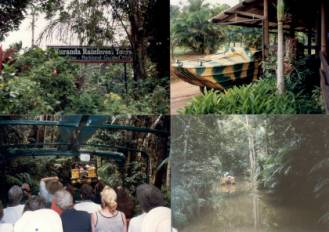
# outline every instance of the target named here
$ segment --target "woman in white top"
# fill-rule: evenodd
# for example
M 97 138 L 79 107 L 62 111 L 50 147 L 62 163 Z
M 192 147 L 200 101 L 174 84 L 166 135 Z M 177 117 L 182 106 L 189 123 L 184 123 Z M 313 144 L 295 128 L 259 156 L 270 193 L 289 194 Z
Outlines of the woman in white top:
M 92 214 L 91 220 L 92 226 L 92 232 L 127 232 L 127 223 L 126 218 L 123 212 L 117 210 L 117 201 L 116 203 L 117 197 L 116 192 L 111 188 L 106 185 L 101 193 L 102 209 L 97 212 Z

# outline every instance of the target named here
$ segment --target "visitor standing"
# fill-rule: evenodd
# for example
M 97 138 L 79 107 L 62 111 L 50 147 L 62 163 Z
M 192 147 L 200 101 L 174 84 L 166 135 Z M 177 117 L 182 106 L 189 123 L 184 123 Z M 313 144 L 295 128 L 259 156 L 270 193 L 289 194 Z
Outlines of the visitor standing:
M 62 210 L 61 217 L 64 232 L 91 232 L 91 224 L 90 222 L 91 218 L 90 214 L 84 211 L 79 211 L 74 209 L 73 206 L 73 198 L 71 194 L 67 191 L 65 190 L 60 190 L 56 192 L 54 196 L 54 200 L 58 206 Z
M 97 212 L 92 214 L 92 222 L 93 232 L 101 232 L 105 231 L 110 232 L 127 232 L 127 225 L 126 218 L 123 212 L 117 210 L 118 205 L 117 202 L 117 195 L 115 191 L 111 188 L 106 185 L 101 193 L 102 209 Z
M 21 203 L 23 196 L 23 192 L 20 186 L 14 185 L 9 189 L 8 194 L 9 206 L 4 209 L 4 215 L 2 219 L 2 222 L 6 223 L 15 224 L 17 220 L 21 217 L 23 213 L 24 205 L 22 204 Z
M 2 223 L 3 213 L 3 206 L 1 200 L 0 202 L 0 231 L 12 232 L 13 230 L 13 224 L 7 223 Z
M 47 204 L 50 205 L 50 208 L 57 212 L 59 214 L 63 213 L 62 212 L 62 211 L 55 203 L 53 199 L 55 193 L 58 191 L 63 189 L 63 184 L 60 182 L 58 177 L 57 176 L 53 177 L 46 177 L 40 180 L 40 195 L 45 199 Z
M 62 222 L 58 214 L 54 211 L 50 209 L 46 209 L 46 201 L 40 196 L 31 197 L 25 205 L 23 216 L 15 223 L 14 228 L 14 232 L 41 232 L 45 231 L 50 232 L 63 232 Z
M 74 205 L 74 209 L 82 211 L 85 211 L 91 214 L 101 210 L 101 206 L 92 201 L 96 198 L 95 197 L 93 193 L 93 188 L 88 184 L 83 184 L 81 187 L 80 192 L 80 196 L 82 200 Z
M 141 232 L 142 230 L 142 224 L 147 213 L 153 209 L 157 207 L 160 207 L 165 205 L 165 203 L 162 192 L 156 187 L 154 185 L 148 184 L 143 184 L 138 186 L 136 190 L 136 194 L 137 200 L 143 212 L 143 213 L 138 216 L 134 217 L 130 220 L 129 228 L 128 232 Z

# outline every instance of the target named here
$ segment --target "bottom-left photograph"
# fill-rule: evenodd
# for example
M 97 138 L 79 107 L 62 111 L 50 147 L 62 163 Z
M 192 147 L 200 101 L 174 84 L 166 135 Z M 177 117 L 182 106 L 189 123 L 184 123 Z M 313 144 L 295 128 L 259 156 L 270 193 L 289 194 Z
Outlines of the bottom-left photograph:
M 0 116 L 0 232 L 4 231 L 27 232 L 33 231 L 66 232 L 78 231 L 145 232 L 171 232 L 170 187 L 171 177 L 169 160 L 170 142 L 170 117 L 162 115 L 136 116 L 70 115 L 18 116 Z

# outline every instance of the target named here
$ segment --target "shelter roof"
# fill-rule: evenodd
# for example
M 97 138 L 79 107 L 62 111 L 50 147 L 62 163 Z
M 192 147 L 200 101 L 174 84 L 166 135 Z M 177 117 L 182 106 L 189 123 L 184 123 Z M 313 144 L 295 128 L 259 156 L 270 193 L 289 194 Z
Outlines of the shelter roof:
M 243 0 L 243 1 L 229 9 L 210 19 L 211 22 L 223 25 L 234 25 L 252 27 L 261 27 L 263 22 L 264 13 L 263 9 L 264 5 L 264 0 Z M 303 0 L 285 0 L 286 17 L 284 23 L 284 29 L 288 30 L 293 27 L 297 31 L 305 31 L 309 29 L 309 28 L 315 30 L 318 20 L 319 13 L 320 9 L 320 0 L 307 1 Z M 276 8 L 277 0 L 269 0 L 269 27 L 273 29 L 277 28 L 277 13 Z

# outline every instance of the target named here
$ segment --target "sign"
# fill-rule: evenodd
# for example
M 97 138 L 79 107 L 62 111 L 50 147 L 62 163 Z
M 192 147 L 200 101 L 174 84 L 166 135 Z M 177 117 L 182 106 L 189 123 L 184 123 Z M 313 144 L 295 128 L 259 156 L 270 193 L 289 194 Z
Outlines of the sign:
M 76 62 L 87 63 L 132 63 L 132 49 L 125 47 L 101 47 L 75 46 L 46 46 L 50 49 L 54 49 L 60 56 L 69 57 L 72 61 Z

